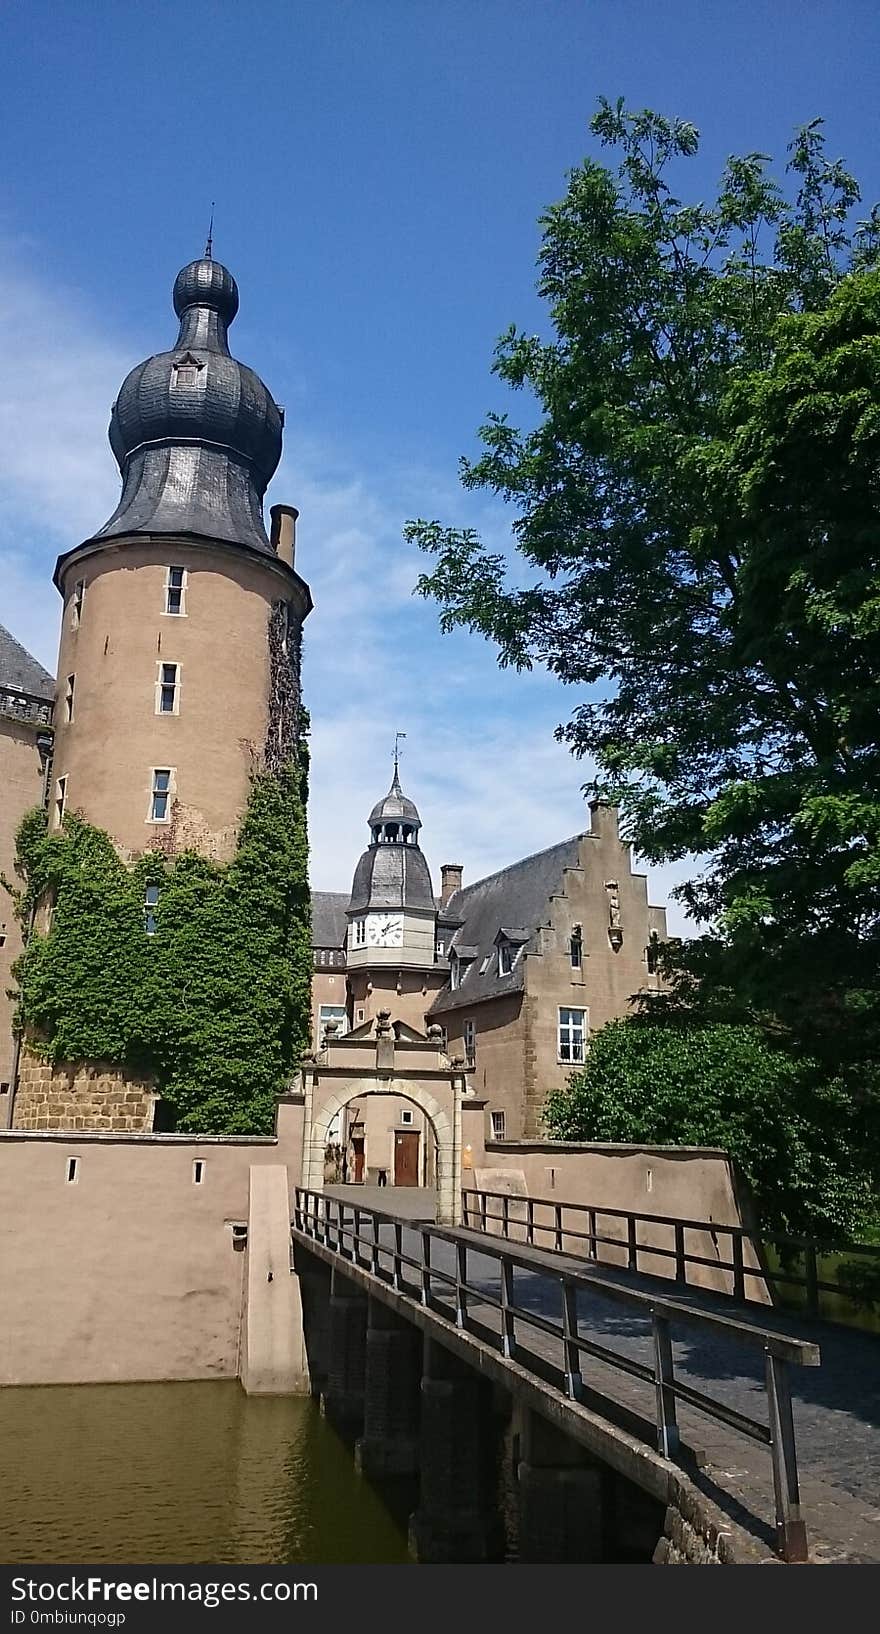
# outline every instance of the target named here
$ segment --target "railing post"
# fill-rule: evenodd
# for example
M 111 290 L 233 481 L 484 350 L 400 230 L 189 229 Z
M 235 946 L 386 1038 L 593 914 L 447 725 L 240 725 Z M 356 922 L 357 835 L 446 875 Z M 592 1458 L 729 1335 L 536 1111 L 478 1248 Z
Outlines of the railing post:
M 402 1223 L 395 1220 L 394 1225 L 394 1242 L 392 1286 L 395 1290 L 399 1290 L 401 1286 Z
M 589 1233 L 588 1252 L 588 1257 L 594 1261 L 598 1261 L 597 1226 L 596 1209 L 590 1208 L 588 1212 L 588 1229 Z
M 819 1299 L 817 1249 L 815 1243 L 810 1242 L 807 1247 L 805 1255 L 806 1299 L 807 1313 L 813 1317 L 819 1317 Z
M 486 1234 L 487 1228 L 487 1195 L 484 1190 L 479 1193 L 480 1203 L 480 1212 L 481 1230 Z
M 687 1269 L 685 1255 L 685 1246 L 684 1227 L 680 1222 L 676 1222 L 674 1228 L 675 1264 L 675 1279 L 677 1283 L 687 1285 Z
M 527 1241 L 529 1245 L 534 1245 L 534 1199 L 530 1197 L 527 1200 Z
M 628 1269 L 633 1272 L 638 1272 L 638 1254 L 637 1221 L 634 1215 L 628 1215 L 627 1220 L 627 1238 L 628 1260 Z
M 734 1268 L 733 1277 L 733 1296 L 737 1299 L 744 1301 L 746 1297 L 745 1290 L 743 1239 L 741 1233 L 734 1231 L 731 1234 L 732 1258 Z
M 467 1314 L 467 1293 L 465 1285 L 467 1281 L 467 1244 L 458 1241 L 456 1248 L 456 1324 L 457 1328 L 466 1328 Z
M 559 1202 L 554 1205 L 555 1227 L 555 1245 L 556 1251 L 562 1252 L 563 1242 L 562 1217 L 562 1206 Z
M 576 1286 L 563 1277 L 561 1281 L 563 1301 L 563 1335 L 565 1386 L 567 1396 L 577 1399 L 581 1391 L 582 1381 L 580 1367 L 580 1351 L 576 1341 L 578 1335 L 577 1292 Z
M 780 1551 L 786 1563 L 804 1563 L 809 1559 L 805 1524 L 801 1516 L 794 1427 L 787 1365 L 786 1361 L 765 1350 L 765 1375 L 768 1400 L 777 1530 Z
M 351 1248 L 351 1258 L 354 1263 L 359 1264 L 360 1232 L 361 1211 L 358 1205 L 355 1204 L 353 1210 L 353 1234 Z
M 666 1458 L 674 1458 L 679 1449 L 680 1439 L 677 1423 L 675 1394 L 672 1387 L 674 1382 L 674 1364 L 668 1320 L 654 1312 L 652 1318 L 658 1451 Z
M 509 1196 L 505 1193 L 502 1198 L 502 1234 L 505 1240 L 509 1240 Z
M 431 1241 L 430 1232 L 425 1228 L 421 1228 L 422 1252 L 421 1283 L 421 1304 L 427 1307 L 430 1303 L 431 1287 Z
M 509 1358 L 513 1356 L 515 1351 L 515 1325 L 513 1311 L 513 1265 L 507 1257 L 501 1259 L 501 1341 L 502 1355 Z
M 373 1237 L 371 1247 L 371 1263 L 370 1268 L 373 1275 L 379 1276 L 380 1225 L 377 1215 L 373 1213 L 372 1218 Z

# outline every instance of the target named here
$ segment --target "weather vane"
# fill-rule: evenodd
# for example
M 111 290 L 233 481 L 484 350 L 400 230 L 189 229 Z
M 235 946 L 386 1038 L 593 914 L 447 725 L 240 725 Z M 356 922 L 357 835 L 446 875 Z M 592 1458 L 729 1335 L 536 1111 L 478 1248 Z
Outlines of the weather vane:
M 406 738 L 406 733 L 398 730 L 395 735 L 394 758 L 395 777 L 398 775 L 400 750 L 399 752 L 399 740 Z
M 213 243 L 213 230 L 215 201 L 212 201 L 209 228 L 206 243 L 204 258 L 210 260 L 212 259 Z

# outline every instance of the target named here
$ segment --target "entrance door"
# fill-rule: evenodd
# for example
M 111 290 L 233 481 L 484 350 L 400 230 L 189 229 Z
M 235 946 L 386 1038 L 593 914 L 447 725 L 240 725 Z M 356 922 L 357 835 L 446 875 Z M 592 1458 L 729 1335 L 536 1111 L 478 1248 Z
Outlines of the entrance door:
M 420 1136 L 418 1131 L 399 1132 L 395 1132 L 394 1161 L 394 1185 L 399 1186 L 417 1186 L 419 1170 L 419 1146 Z
M 363 1138 L 354 1138 L 352 1142 L 354 1159 L 354 1183 L 359 1184 L 364 1182 L 364 1170 L 365 1144 Z

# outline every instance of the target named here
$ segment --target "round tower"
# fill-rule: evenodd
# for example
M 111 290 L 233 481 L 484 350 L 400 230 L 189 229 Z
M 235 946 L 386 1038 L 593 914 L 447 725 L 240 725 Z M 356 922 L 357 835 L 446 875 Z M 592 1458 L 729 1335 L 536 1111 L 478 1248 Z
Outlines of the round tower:
M 294 509 L 274 506 L 271 540 L 263 521 L 263 497 L 281 456 L 283 414 L 259 376 L 231 356 L 226 335 L 240 304 L 235 279 L 208 254 L 179 272 L 172 295 L 180 329 L 174 346 L 137 365 L 125 379 L 112 410 L 108 436 L 124 483 L 119 504 L 103 528 L 58 559 L 54 580 L 63 598 L 50 826 L 58 826 L 69 809 L 109 832 L 120 852 L 128 857 L 156 847 L 171 853 L 188 847 L 221 861 L 231 857 L 254 770 L 279 766 L 292 752 L 298 719 L 301 628 L 311 606 L 310 590 L 294 569 Z

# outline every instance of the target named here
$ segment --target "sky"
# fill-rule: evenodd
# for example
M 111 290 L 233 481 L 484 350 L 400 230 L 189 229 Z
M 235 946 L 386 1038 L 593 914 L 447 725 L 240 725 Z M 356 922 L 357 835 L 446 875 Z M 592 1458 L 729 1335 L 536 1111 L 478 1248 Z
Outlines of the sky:
M 312 720 L 312 886 L 347 891 L 373 803 L 390 784 L 395 731 L 405 732 L 402 781 L 421 809 L 424 847 L 437 882 L 442 861 L 463 862 L 466 882 L 589 826 L 581 789 L 590 771 L 553 738 L 579 698 L 546 674 L 499 671 L 492 648 L 467 632 L 440 634 L 436 607 L 412 595 L 423 559 L 401 539 L 405 519 L 418 516 L 477 527 L 500 549 L 510 542 L 505 506 L 459 488 L 457 470 L 489 409 L 522 411 L 489 373 L 495 339 L 512 322 L 534 332 L 547 324 L 534 287 L 540 212 L 564 192 L 566 171 L 598 150 L 587 126 L 600 94 L 690 119 L 701 132 L 701 152 L 686 168 L 690 197 L 711 196 L 727 154 L 757 149 L 780 158 L 795 126 L 823 114 L 830 151 L 847 157 L 869 205 L 880 193 L 877 80 L 880 8 L 866 0 L 447 0 L 138 0 L 1 0 L 0 135 L 0 620 L 54 673 L 60 608 L 50 579 L 55 557 L 102 525 L 116 504 L 120 480 L 105 436 L 110 406 L 129 367 L 174 343 L 170 292 L 177 269 L 202 251 L 212 199 L 216 201 L 214 247 L 242 291 L 231 350 L 260 373 L 286 411 L 285 455 L 266 499 L 299 507 L 297 562 L 316 603 L 305 629 L 304 689 Z M 659 902 L 689 868 L 649 869 L 652 899 Z

